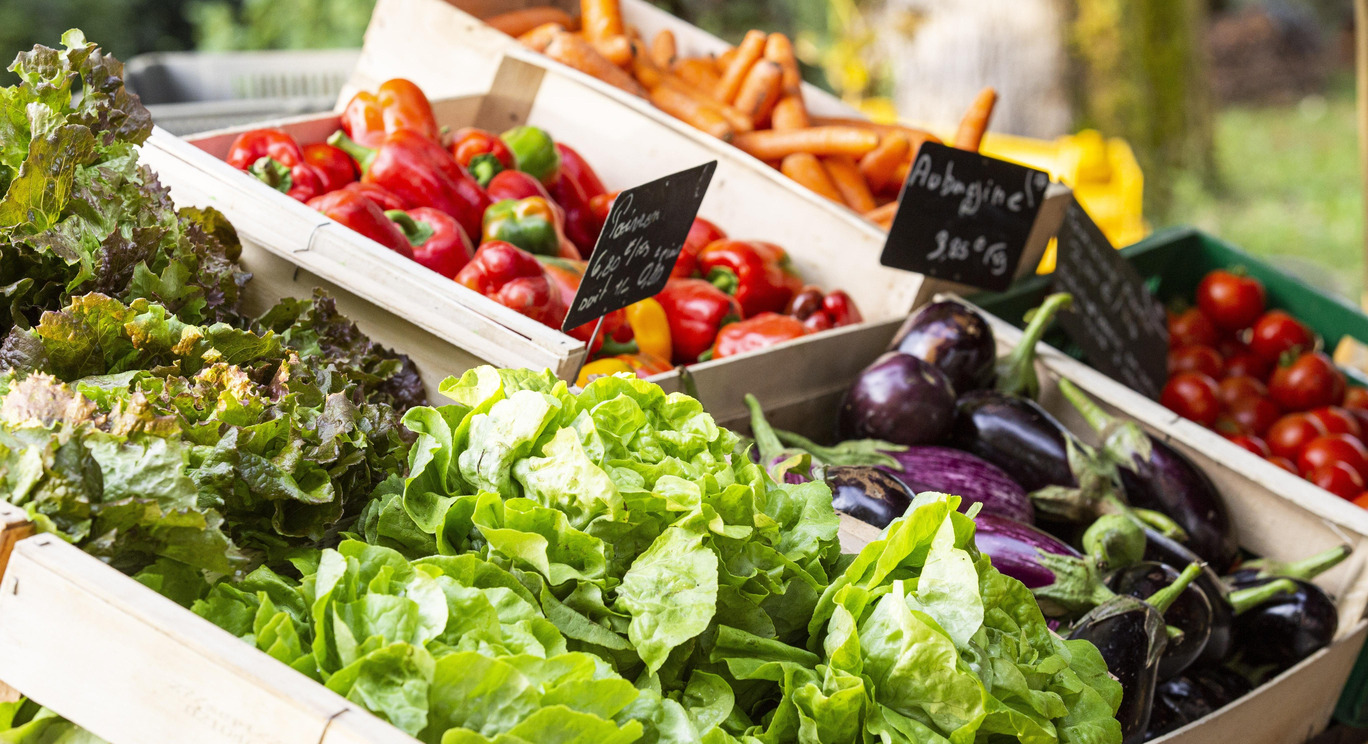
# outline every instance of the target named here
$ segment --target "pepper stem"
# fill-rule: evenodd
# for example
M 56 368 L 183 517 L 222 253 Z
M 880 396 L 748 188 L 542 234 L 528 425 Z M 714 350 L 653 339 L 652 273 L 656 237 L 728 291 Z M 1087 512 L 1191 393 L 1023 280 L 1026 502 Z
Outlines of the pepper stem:
M 640 353 L 640 349 L 636 340 L 632 339 L 625 342 L 620 342 L 608 337 L 603 339 L 602 346 L 600 352 L 602 356 L 616 356 L 625 354 L 632 355 Z
M 780 441 L 790 447 L 800 449 L 810 454 L 816 461 L 829 466 L 858 466 L 881 465 L 901 471 L 903 467 L 899 461 L 887 453 L 905 451 L 907 447 L 880 440 L 870 439 L 845 441 L 833 447 L 822 446 L 798 434 L 775 428 L 775 433 Z
M 413 247 L 420 247 L 428 241 L 434 234 L 433 228 L 429 225 L 415 219 L 404 210 L 386 210 L 384 214 L 396 224 Z
M 1072 296 L 1066 293 L 1056 293 L 1047 297 L 1034 312 L 1017 346 L 997 363 L 998 380 L 996 388 L 999 392 L 1011 395 L 1018 395 L 1032 399 L 1038 398 L 1040 391 L 1039 380 L 1034 367 L 1037 344 L 1060 310 L 1070 307 L 1072 303 Z
M 268 156 L 263 156 L 255 161 L 248 169 L 249 173 L 272 188 L 287 194 L 293 185 L 293 181 L 290 168 Z
M 356 161 L 363 176 L 368 172 L 377 155 L 377 150 L 363 146 L 350 138 L 344 131 L 338 130 L 327 138 L 326 143 L 342 150 L 348 154 Z
M 467 169 L 470 174 L 482 188 L 486 188 L 493 177 L 505 169 L 501 161 L 491 153 L 482 153 L 472 158 Z
M 1348 545 L 1340 545 L 1298 561 L 1284 562 L 1271 559 L 1260 559 L 1247 562 L 1240 567 L 1257 569 L 1259 578 L 1286 578 L 1310 580 L 1340 563 L 1351 554 L 1352 548 Z
M 728 267 L 717 266 L 710 270 L 706 276 L 706 280 L 728 295 L 734 296 L 739 289 L 739 279 L 736 273 Z
M 1298 588 L 1292 579 L 1283 578 L 1272 581 L 1262 585 L 1234 591 L 1228 594 L 1227 598 L 1237 616 L 1257 607 L 1268 601 L 1281 595 L 1295 592 Z
M 1201 573 L 1204 567 L 1203 563 L 1194 562 L 1189 564 L 1172 584 L 1159 590 L 1149 597 L 1146 602 L 1159 612 L 1164 613 L 1182 593 Z
M 757 399 L 751 394 L 747 393 L 744 398 L 745 403 L 750 412 L 750 421 L 752 433 L 759 452 L 760 460 L 762 467 L 768 468 L 772 461 L 780 455 L 784 449 L 783 445 L 766 419 L 763 411 Z

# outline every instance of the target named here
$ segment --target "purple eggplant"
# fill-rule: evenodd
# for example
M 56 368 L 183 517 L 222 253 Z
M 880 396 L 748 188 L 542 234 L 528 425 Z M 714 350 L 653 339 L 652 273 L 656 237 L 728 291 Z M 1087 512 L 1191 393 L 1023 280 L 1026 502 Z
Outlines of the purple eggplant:
M 1180 452 L 1147 434 L 1135 422 L 1121 421 L 1103 411 L 1079 389 L 1067 380 L 1060 380 L 1060 390 L 1093 429 L 1106 438 L 1100 451 L 1116 463 L 1127 500 L 1135 507 L 1156 511 L 1170 517 L 1187 535 L 1184 543 L 1219 573 L 1226 571 L 1238 556 L 1238 542 L 1224 502 L 1214 485 L 1202 470 Z
M 1072 296 L 1066 293 L 1057 293 L 1049 296 L 1034 310 L 1018 344 L 997 363 L 995 389 L 1001 393 L 1035 399 L 1039 397 L 1040 385 L 1035 368 L 1036 350 L 1040 340 L 1059 311 L 1069 308 L 1072 303 Z
M 1028 492 L 1051 486 L 1074 487 L 1077 481 L 1071 469 L 1068 455 L 1070 435 L 1057 420 L 1032 400 L 991 391 L 975 391 L 960 397 L 951 434 L 951 441 L 955 447 L 971 453 L 1000 468 Z
M 884 467 L 909 486 L 913 493 L 933 491 L 957 495 L 962 498 L 961 511 L 965 511 L 974 503 L 982 504 L 982 512 L 1004 517 L 1028 524 L 1034 522 L 1034 510 L 1025 491 L 1001 469 L 974 455 L 960 450 L 936 446 L 910 447 L 891 455 L 902 469 Z
M 1048 533 L 1027 524 L 980 511 L 974 518 L 976 525 L 975 543 L 979 550 L 990 558 L 994 567 L 1006 575 L 1021 581 L 1034 595 L 1043 612 L 1049 617 L 1076 616 L 1116 596 L 1103 583 L 1094 561 Z
M 1199 683 L 1186 677 L 1180 676 L 1160 683 L 1156 688 L 1151 716 L 1145 735 L 1146 741 L 1159 737 L 1176 730 L 1217 710 L 1221 706 L 1215 705 L 1210 695 Z
M 1194 585 L 1184 590 L 1163 614 L 1166 625 L 1181 631 L 1181 635 L 1170 637 L 1161 658 L 1158 675 L 1161 682 L 1180 675 L 1199 658 L 1210 637 L 1213 612 L 1210 601 L 1202 590 Z M 1107 586 L 1114 592 L 1140 598 L 1152 595 L 1160 589 L 1171 584 L 1177 579 L 1178 571 L 1167 564 L 1156 562 L 1141 562 L 1115 572 L 1107 578 Z
M 843 399 L 838 416 L 837 433 L 839 439 L 878 439 L 909 446 L 937 442 L 948 431 L 955 417 L 955 392 L 939 368 L 914 356 L 898 352 L 887 352 L 862 371 Z
M 882 529 L 906 512 L 914 495 L 897 477 L 875 467 L 861 466 L 837 466 L 826 468 L 824 474 L 826 482 L 832 493 L 832 505 L 835 510 Z
M 1232 632 L 1232 652 L 1247 666 L 1265 668 L 1265 678 L 1281 673 L 1332 642 L 1338 627 L 1338 616 L 1334 603 L 1324 591 L 1306 580 L 1283 578 L 1254 578 L 1231 584 L 1236 591 L 1266 590 L 1277 586 L 1290 587 L 1236 617 Z
M 940 301 L 925 305 L 908 319 L 895 343 L 896 350 L 922 359 L 940 369 L 955 390 L 960 394 L 993 385 L 997 360 L 995 339 L 991 328 L 980 313 L 963 303 L 955 301 Z

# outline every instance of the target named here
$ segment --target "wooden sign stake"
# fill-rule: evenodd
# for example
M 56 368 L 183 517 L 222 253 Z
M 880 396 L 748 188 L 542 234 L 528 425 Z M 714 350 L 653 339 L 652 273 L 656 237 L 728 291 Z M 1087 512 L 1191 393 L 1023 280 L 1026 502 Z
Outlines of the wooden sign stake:
M 581 372 L 587 363 L 592 352 L 592 345 L 598 334 L 606 316 L 600 315 L 597 320 L 592 333 L 585 347 L 585 353 L 579 363 L 571 380 L 572 383 L 578 381 Z

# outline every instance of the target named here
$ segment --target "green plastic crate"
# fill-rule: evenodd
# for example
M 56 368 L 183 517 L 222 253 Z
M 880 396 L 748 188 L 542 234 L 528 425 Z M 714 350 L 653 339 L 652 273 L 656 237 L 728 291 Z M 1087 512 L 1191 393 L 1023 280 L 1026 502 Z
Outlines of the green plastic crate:
M 1158 298 L 1166 304 L 1171 301 L 1190 302 L 1202 277 L 1212 269 L 1240 267 L 1265 284 L 1268 306 L 1286 310 L 1307 324 L 1324 339 L 1326 349 L 1332 351 L 1345 335 L 1368 344 L 1368 316 L 1346 301 L 1326 295 L 1302 281 L 1239 249 L 1193 228 L 1177 228 L 1159 232 L 1120 251 L 1147 280 Z M 1039 305 L 1050 289 L 1051 278 L 1047 275 L 1028 278 L 1002 293 L 982 293 L 970 299 L 992 313 L 1018 326 L 1026 312 Z M 1368 647 L 1361 654 L 1342 693 L 1335 712 L 1336 721 L 1354 727 L 1368 727 Z M 1080 350 L 1058 329 L 1046 336 L 1046 341 L 1078 357 Z M 1368 383 L 1363 375 L 1353 370 L 1345 370 L 1348 376 L 1359 385 Z

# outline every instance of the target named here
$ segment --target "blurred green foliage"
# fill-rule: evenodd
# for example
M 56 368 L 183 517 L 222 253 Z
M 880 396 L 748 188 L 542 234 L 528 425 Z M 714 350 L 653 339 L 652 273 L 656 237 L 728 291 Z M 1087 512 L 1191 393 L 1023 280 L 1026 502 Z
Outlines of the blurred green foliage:
M 193 28 L 197 48 L 204 51 L 359 47 L 375 3 L 371 0 L 194 0 L 186 5 L 186 14 Z
M 62 32 L 74 27 L 85 29 L 88 37 L 119 58 L 125 60 L 138 53 L 154 51 L 173 51 L 193 48 L 193 30 L 183 11 L 187 0 L 0 0 L 0 68 L 7 68 L 18 53 L 29 50 L 36 44 L 58 46 Z M 0 83 L 7 85 L 15 82 L 10 72 L 0 72 Z

